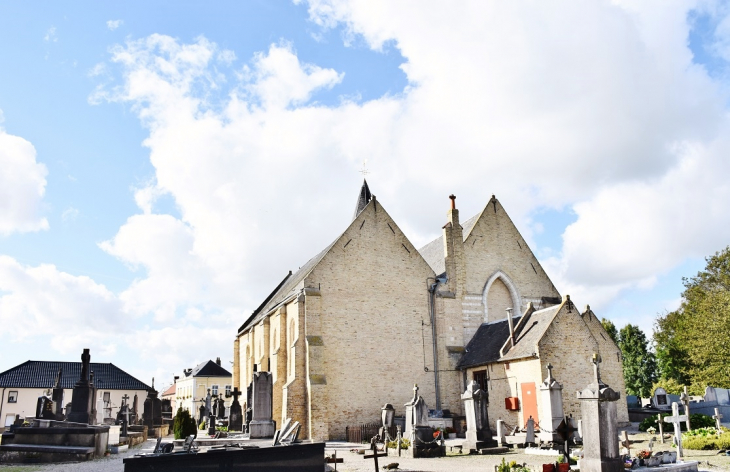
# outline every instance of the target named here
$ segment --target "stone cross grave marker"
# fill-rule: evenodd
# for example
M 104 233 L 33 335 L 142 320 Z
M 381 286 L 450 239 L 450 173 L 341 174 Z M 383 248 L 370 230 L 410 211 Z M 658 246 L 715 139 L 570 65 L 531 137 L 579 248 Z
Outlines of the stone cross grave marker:
M 665 442 L 663 430 L 663 426 L 662 415 L 660 414 L 658 414 L 658 423 L 660 438 L 662 444 Z
M 622 442 L 621 443 L 626 449 L 629 456 L 631 455 L 630 448 L 630 441 L 628 437 L 628 434 L 626 430 L 624 430 L 623 433 L 624 438 Z
M 377 436 L 374 436 L 371 440 L 371 446 L 372 454 L 368 454 L 364 455 L 364 459 L 368 459 L 372 458 L 374 461 L 374 468 L 375 472 L 379 472 L 378 457 L 384 457 L 388 455 L 385 453 L 378 453 L 377 446 Z
M 128 429 L 130 412 L 128 401 L 130 397 L 126 393 L 122 398 L 122 413 L 126 418 L 122 424 L 121 436 L 128 436 L 127 427 Z
M 564 418 L 556 429 L 556 433 L 563 439 L 564 443 L 564 454 L 565 462 L 569 464 L 570 450 L 570 445 L 569 445 L 571 437 L 577 430 L 568 419 L 564 417 Z
M 684 404 L 684 412 L 687 418 L 686 423 L 687 431 L 691 431 L 690 420 L 690 409 L 689 405 L 690 401 L 686 386 L 684 386 L 684 390 L 680 397 L 680 401 Z
M 686 415 L 679 415 L 679 410 L 677 402 L 672 402 L 672 416 L 664 418 L 664 422 L 671 423 L 674 425 L 674 429 L 675 439 L 677 446 L 677 453 L 678 459 L 683 458 L 682 440 L 681 427 L 681 422 L 687 420 Z
M 721 434 L 721 421 L 720 421 L 723 417 L 723 415 L 719 413 L 719 408 L 715 407 L 714 410 L 715 415 L 712 416 L 713 419 L 715 419 L 717 432 L 718 435 Z

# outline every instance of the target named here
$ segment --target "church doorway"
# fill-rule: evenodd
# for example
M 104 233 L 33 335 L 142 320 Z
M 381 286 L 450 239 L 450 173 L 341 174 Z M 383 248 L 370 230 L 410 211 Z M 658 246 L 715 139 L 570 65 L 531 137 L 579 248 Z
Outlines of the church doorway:
M 535 423 L 538 423 L 537 396 L 534 382 L 521 383 L 522 404 L 523 420 L 523 427 L 526 427 L 528 419 L 532 417 Z

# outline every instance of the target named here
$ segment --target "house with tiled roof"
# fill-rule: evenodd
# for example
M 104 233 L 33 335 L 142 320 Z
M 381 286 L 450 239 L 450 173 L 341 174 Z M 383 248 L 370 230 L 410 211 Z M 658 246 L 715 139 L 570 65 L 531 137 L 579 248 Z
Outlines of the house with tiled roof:
M 199 418 L 199 408 L 206 397 L 209 390 L 212 397 L 220 396 L 224 399 L 226 408 L 230 407 L 232 400 L 228 398 L 232 389 L 232 374 L 221 365 L 220 356 L 215 361 L 209 360 L 205 361 L 192 368 L 184 369 L 182 374 L 176 382 L 175 389 L 175 410 L 180 407 L 189 411 L 193 417 Z
M 233 384 L 245 393 L 255 371 L 271 371 L 273 382 L 273 415 L 278 424 L 291 417 L 302 425 L 302 436 L 316 440 L 344 440 L 346 427 L 378 422 L 383 404 L 402 405 L 412 398 L 414 383 L 430 408 L 456 417 L 463 414 L 461 395 L 470 381 L 477 380 L 490 396 L 489 413 L 491 426 L 500 418 L 522 428 L 530 416 L 540 421 L 540 400 L 535 393 L 551 361 L 556 379 L 567 382 L 563 394 L 567 414 L 580 415 L 574 401 L 573 380 L 583 387 L 592 380 L 591 356 L 596 351 L 604 358 L 603 379 L 616 390 L 624 392 L 619 353 L 589 309 L 583 314 L 566 303 L 500 203 L 493 195 L 479 213 L 462 224 L 453 194 L 440 237 L 417 250 L 365 183 L 358 194 L 353 218 L 337 238 L 293 273 L 289 272 L 250 315 L 243 319 L 234 340 Z M 619 404 L 619 421 L 628 421 L 628 412 Z M 405 415 L 401 406 L 395 414 Z
M 60 371 L 60 385 L 64 391 L 64 407 L 70 404 L 74 384 L 81 378 L 82 362 L 35 361 L 29 360 L 17 366 L 0 373 L 0 425 L 3 429 L 13 423 L 17 414 L 22 418 L 34 417 L 38 397 L 44 395 L 50 396 Z M 131 406 L 136 395 L 138 399 L 138 411 L 142 411 L 142 405 L 146 397 L 149 386 L 111 363 L 90 363 L 90 370 L 93 374 L 93 383 L 97 390 L 97 399 L 103 401 L 102 418 L 115 418 L 122 403 L 122 397 L 127 396 Z

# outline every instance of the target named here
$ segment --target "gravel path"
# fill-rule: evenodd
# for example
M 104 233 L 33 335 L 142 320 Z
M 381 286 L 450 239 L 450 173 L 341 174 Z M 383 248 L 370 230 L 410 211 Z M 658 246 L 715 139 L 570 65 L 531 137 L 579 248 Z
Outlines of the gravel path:
M 508 463 L 512 461 L 523 464 L 538 472 L 542 471 L 542 464 L 554 461 L 556 456 L 541 456 L 524 454 L 524 450 L 511 451 L 502 455 L 489 456 L 461 454 L 449 452 L 447 457 L 432 459 L 414 459 L 406 457 L 407 451 L 403 451 L 403 457 L 398 457 L 392 449 L 389 456 L 379 458 L 380 468 L 396 461 L 399 465 L 398 470 L 409 471 L 485 472 L 494 470 L 494 466 L 500 463 L 504 459 Z M 0 465 L 0 472 L 124 472 L 123 459 L 142 452 L 151 452 L 154 448 L 155 440 L 149 440 L 144 443 L 131 449 L 123 454 L 113 455 L 91 462 L 37 465 Z M 337 456 L 344 459 L 344 463 L 336 465 L 338 472 L 374 472 L 373 459 L 364 459 L 363 456 L 349 451 L 354 448 L 361 448 L 366 446 L 339 442 L 328 442 L 324 451 L 329 455 L 337 450 Z M 730 456 L 718 455 L 716 451 L 694 451 L 686 450 L 686 460 L 700 461 L 700 471 L 730 471 Z M 632 451 L 645 448 L 650 438 L 649 434 L 629 431 L 629 437 L 632 442 Z M 655 444 L 654 451 L 671 450 L 671 440 L 663 444 Z M 324 471 L 335 471 L 334 467 L 330 465 L 324 467 Z M 165 442 L 172 441 L 170 436 Z

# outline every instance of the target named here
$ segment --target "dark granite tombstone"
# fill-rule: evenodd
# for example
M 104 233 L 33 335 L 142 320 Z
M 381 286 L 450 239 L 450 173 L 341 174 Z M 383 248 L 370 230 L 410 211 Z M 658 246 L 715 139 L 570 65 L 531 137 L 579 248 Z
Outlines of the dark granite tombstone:
M 40 419 L 56 419 L 53 411 L 53 401 L 45 396 L 39 396 L 37 402 L 35 418 Z
M 94 388 L 90 378 L 90 358 L 89 349 L 84 349 L 81 356 L 82 364 L 81 376 L 74 386 L 72 395 L 71 412 L 67 416 L 68 421 L 77 423 L 92 424 L 94 420 L 92 416 L 92 411 L 94 408 Z
M 143 423 L 144 425 L 148 426 L 148 429 L 152 429 L 153 427 L 162 425 L 162 420 L 161 401 L 158 397 L 158 392 L 154 388 L 154 378 L 152 379 L 152 385 L 148 391 L 148 395 L 144 402 Z
M 229 416 L 229 430 L 234 431 L 241 431 L 243 426 L 243 420 L 242 409 L 240 404 L 238 398 L 241 394 L 237 387 L 231 392 L 234 399 L 230 407 Z
M 205 416 L 206 410 L 205 406 L 206 405 L 202 404 L 201 405 L 199 408 L 199 417 L 198 426 L 199 426 L 205 422 L 206 414 Z
M 172 411 L 171 400 L 169 399 L 162 399 L 161 402 L 161 415 L 163 419 L 172 419 Z
M 252 397 L 253 383 L 250 383 L 247 388 L 247 398 L 245 412 L 245 418 L 244 423 L 245 421 L 246 432 L 249 432 L 249 426 L 252 419 Z
M 63 411 L 64 389 L 61 386 L 62 370 L 60 367 L 58 372 L 53 389 L 52 395 L 52 399 L 55 407 L 54 414 L 54 419 L 58 421 L 63 421 L 65 418 Z
M 138 395 L 135 393 L 133 400 L 132 409 L 132 413 L 133 415 L 131 424 L 138 424 L 138 418 L 139 420 L 138 411 L 139 413 L 138 406 Z

